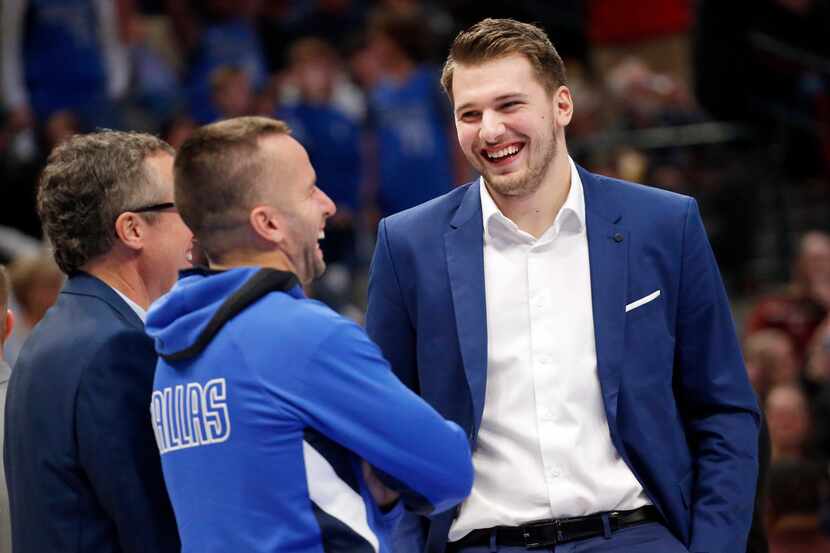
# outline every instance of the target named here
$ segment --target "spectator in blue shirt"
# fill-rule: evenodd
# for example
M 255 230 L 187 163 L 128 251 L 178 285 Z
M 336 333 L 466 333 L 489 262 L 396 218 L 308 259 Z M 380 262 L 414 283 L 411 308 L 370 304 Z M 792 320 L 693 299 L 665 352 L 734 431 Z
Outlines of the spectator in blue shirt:
M 386 216 L 427 201 L 449 191 L 456 182 L 462 182 L 467 165 L 458 157 L 453 136 L 451 115 L 439 87 L 439 71 L 427 62 L 428 33 L 424 22 L 417 12 L 399 12 L 389 11 L 376 13 L 370 25 L 369 46 L 377 61 L 381 75 L 370 92 L 369 101 L 370 126 L 373 130 L 378 171 L 376 198 L 381 216 Z
M 338 57 L 330 45 L 320 39 L 306 38 L 295 43 L 289 52 L 291 80 L 299 92 L 298 101 L 285 104 L 278 109 L 277 115 L 291 126 L 293 136 L 305 147 L 317 174 L 318 186 L 334 201 L 338 212 L 329 220 L 326 238 L 321 245 L 328 261 L 350 265 L 354 262 L 356 219 L 360 210 L 360 191 L 363 178 L 363 134 L 359 121 L 336 102 L 334 95 L 338 76 Z

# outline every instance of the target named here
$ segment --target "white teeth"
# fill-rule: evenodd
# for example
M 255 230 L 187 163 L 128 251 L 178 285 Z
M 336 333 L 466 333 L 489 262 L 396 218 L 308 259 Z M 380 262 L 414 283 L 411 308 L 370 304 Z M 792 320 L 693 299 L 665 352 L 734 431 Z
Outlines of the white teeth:
M 324 231 L 321 230 L 318 235 L 318 240 L 321 240 L 325 238 L 325 234 Z
M 505 157 L 516 153 L 519 151 L 519 147 L 515 145 L 512 145 L 495 152 L 490 153 L 486 153 L 487 157 L 491 159 L 500 159 Z

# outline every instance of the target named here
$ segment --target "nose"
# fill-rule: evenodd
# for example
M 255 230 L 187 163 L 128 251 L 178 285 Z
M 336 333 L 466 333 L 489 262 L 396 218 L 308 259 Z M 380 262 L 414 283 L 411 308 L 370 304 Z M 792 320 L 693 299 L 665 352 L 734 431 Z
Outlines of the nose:
M 482 117 L 480 131 L 480 137 L 484 142 L 492 144 L 499 142 L 505 132 L 505 126 L 498 113 L 491 110 L 487 110 L 482 113 Z
M 323 208 L 323 213 L 325 218 L 333 216 L 336 212 L 336 206 L 334 202 L 330 199 L 328 195 L 321 190 L 320 193 L 320 198 Z

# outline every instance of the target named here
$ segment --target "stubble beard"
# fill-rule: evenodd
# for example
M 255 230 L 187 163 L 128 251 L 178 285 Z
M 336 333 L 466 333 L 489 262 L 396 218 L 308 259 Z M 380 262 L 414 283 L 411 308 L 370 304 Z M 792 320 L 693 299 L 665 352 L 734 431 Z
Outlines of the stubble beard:
M 302 254 L 303 271 L 306 279 L 304 282 L 311 282 L 318 279 L 324 274 L 326 267 L 325 261 L 317 253 L 317 240 L 307 245 Z
M 291 256 L 297 276 L 302 284 L 307 284 L 319 278 L 325 272 L 326 266 L 324 259 L 317 252 L 318 241 L 314 230 L 295 214 L 287 214 L 290 220 L 289 224 L 293 231 L 292 236 L 297 248 L 294 252 L 296 257 Z
M 534 163 L 532 158 L 526 170 L 517 174 L 499 175 L 491 174 L 485 162 L 480 162 L 479 170 L 487 183 L 498 195 L 509 197 L 523 197 L 534 193 L 539 189 L 556 155 L 557 139 L 553 128 L 549 147 L 542 151 L 534 152 L 538 162 Z

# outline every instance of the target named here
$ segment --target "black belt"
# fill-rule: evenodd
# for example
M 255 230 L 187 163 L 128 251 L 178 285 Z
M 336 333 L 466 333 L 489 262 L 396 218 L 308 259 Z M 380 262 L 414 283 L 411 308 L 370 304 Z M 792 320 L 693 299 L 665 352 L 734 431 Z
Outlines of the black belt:
M 499 526 L 494 528 L 474 530 L 456 542 L 449 542 L 447 551 L 451 552 L 466 547 L 487 545 L 491 544 L 491 535 L 495 532 L 495 544 L 503 546 L 516 546 L 531 549 L 551 546 L 572 541 L 590 538 L 604 535 L 606 531 L 602 513 L 587 516 L 534 522 L 516 527 Z M 647 522 L 663 522 L 655 506 L 648 505 L 634 510 L 608 512 L 608 530 L 612 532 L 627 527 Z

